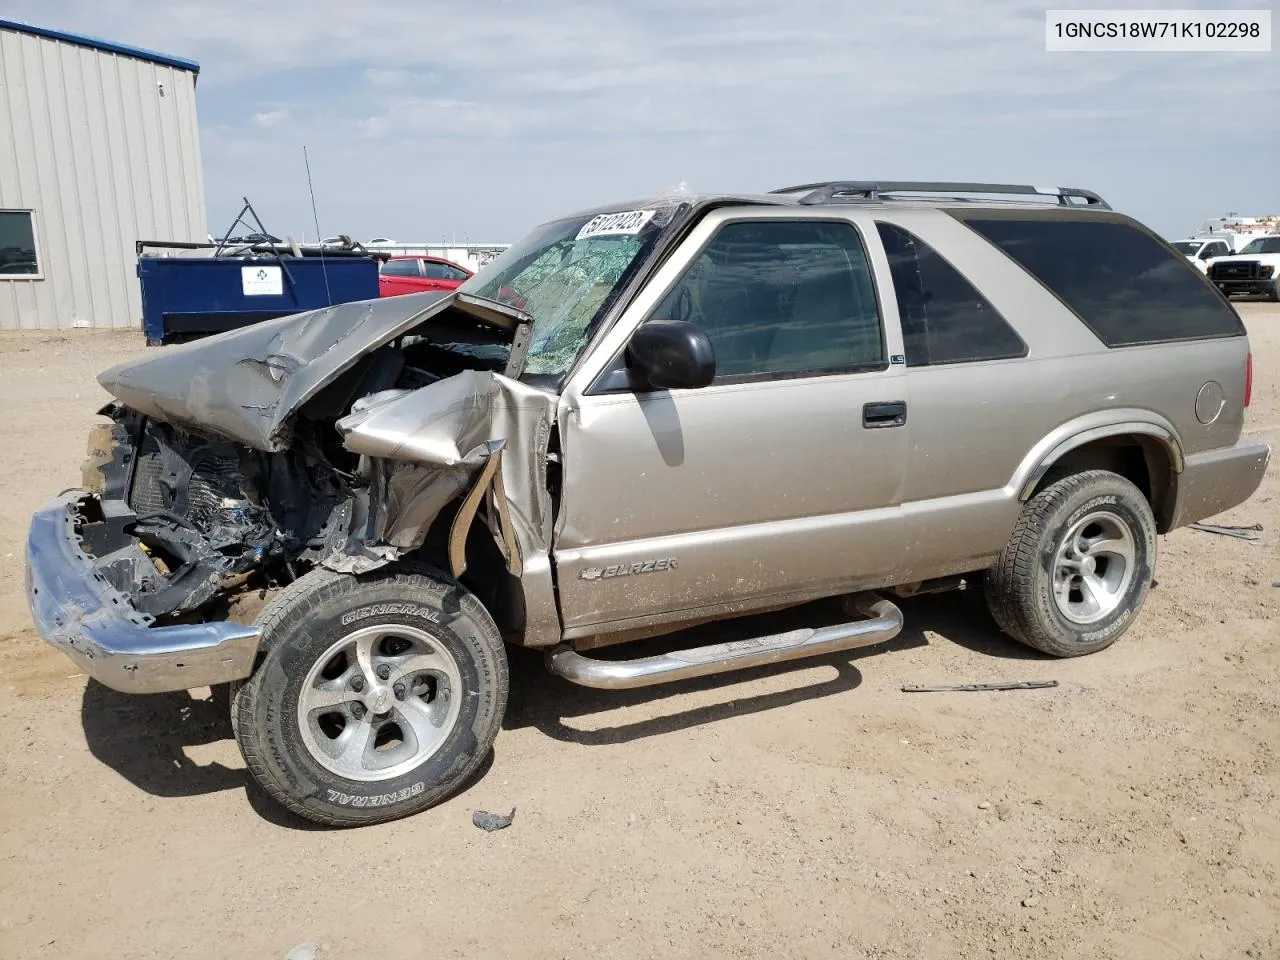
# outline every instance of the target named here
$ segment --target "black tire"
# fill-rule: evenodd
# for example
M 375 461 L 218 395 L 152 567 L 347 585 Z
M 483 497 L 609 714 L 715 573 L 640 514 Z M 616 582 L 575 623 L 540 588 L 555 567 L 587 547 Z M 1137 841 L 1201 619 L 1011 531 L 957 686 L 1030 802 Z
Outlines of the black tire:
M 1280 279 L 1278 279 L 1273 282 L 1271 290 L 1267 293 L 1267 299 L 1273 302 L 1280 302 Z
M 483 605 L 451 577 L 427 567 L 399 567 L 360 578 L 316 569 L 279 594 L 261 613 L 263 657 L 253 675 L 233 692 L 232 726 L 249 771 L 268 794 L 297 815 L 323 825 L 341 827 L 378 823 L 411 815 L 443 801 L 463 787 L 487 756 L 500 729 L 508 693 L 508 665 L 500 634 Z M 418 631 L 451 659 L 460 679 L 456 717 L 433 753 L 416 766 L 385 779 L 365 780 L 347 778 L 320 764 L 300 731 L 300 696 L 304 681 L 320 658 L 355 631 L 384 625 Z
M 1152 582 L 1156 555 L 1156 526 L 1151 507 L 1140 490 L 1128 480 L 1109 471 L 1093 470 L 1064 476 L 1041 489 L 1024 506 L 1014 532 L 996 564 L 983 577 L 986 600 L 996 622 L 1005 633 L 1028 646 L 1057 657 L 1073 657 L 1097 652 L 1111 645 L 1127 629 L 1142 606 Z M 1055 596 L 1055 570 L 1059 570 L 1059 551 L 1074 528 L 1084 520 L 1101 515 L 1105 527 L 1118 524 L 1128 531 L 1133 557 L 1129 580 L 1117 583 L 1115 607 L 1094 622 L 1080 623 L 1068 616 Z M 1093 563 L 1122 563 L 1118 559 L 1102 556 Z M 1071 598 L 1082 595 L 1067 590 L 1063 603 Z M 1128 561 L 1115 569 L 1121 571 Z

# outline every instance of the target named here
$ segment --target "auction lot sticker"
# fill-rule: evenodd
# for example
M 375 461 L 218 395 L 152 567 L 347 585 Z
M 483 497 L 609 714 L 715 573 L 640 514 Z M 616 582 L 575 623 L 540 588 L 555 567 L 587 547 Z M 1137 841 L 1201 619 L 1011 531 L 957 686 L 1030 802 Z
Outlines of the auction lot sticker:
M 601 236 L 615 236 L 636 235 L 652 219 L 656 212 L 655 210 L 637 210 L 598 215 L 583 225 L 576 236 L 577 240 Z

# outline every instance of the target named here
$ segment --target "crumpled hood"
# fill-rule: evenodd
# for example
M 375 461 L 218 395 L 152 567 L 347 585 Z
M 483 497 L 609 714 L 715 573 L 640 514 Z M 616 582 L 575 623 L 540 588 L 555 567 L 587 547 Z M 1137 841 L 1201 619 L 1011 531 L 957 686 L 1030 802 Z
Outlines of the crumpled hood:
M 388 343 L 457 302 L 457 293 L 440 291 L 341 304 L 266 321 L 187 344 L 165 348 L 152 357 L 115 366 L 98 376 L 99 383 L 118 400 L 139 412 L 173 424 L 198 428 L 265 452 L 275 452 L 289 447 L 289 421 L 300 407 L 369 352 Z

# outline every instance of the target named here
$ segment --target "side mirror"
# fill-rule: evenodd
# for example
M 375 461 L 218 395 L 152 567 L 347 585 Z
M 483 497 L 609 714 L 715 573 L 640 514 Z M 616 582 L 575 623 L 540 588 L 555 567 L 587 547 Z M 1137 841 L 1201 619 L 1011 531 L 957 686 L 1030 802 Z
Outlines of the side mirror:
M 715 375 L 715 360 L 714 349 L 705 331 L 695 324 L 684 321 L 653 321 L 641 325 L 632 335 L 626 351 L 626 359 L 633 381 L 657 389 L 701 388 L 711 383 Z

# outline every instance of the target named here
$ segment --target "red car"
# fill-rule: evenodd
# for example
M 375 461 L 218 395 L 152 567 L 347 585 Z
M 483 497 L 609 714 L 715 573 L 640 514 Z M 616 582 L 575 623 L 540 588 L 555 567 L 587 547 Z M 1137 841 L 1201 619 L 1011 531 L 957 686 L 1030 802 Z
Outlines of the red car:
M 455 289 L 473 275 L 473 271 L 445 259 L 418 255 L 391 256 L 381 266 L 379 278 L 379 297 L 388 297 L 419 292 Z

